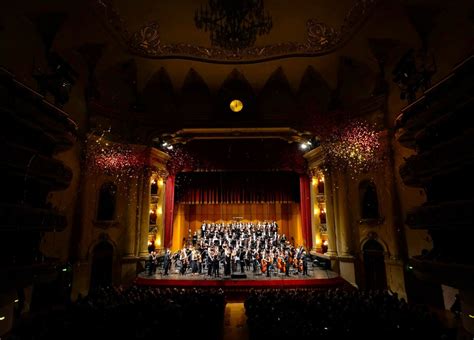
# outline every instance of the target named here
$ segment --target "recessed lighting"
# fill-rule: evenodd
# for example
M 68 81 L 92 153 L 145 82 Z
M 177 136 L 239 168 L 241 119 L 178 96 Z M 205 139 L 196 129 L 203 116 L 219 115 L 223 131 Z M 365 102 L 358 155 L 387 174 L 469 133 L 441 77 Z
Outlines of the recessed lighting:
M 231 101 L 229 107 L 230 105 L 230 109 L 234 112 L 239 112 L 243 109 L 243 105 L 242 101 L 238 100 L 239 99 L 235 99 Z

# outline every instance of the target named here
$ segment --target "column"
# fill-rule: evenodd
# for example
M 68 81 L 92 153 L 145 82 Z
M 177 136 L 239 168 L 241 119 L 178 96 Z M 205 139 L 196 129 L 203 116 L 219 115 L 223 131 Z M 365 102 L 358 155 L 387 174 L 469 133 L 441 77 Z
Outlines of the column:
M 336 236 L 335 225 L 334 204 L 333 189 L 333 185 L 332 172 L 327 172 L 329 173 L 325 174 L 324 188 L 326 207 L 326 220 L 328 240 L 328 249 L 326 254 L 329 256 L 337 256 Z
M 138 178 L 132 178 L 128 188 L 126 224 L 125 228 L 126 228 L 124 247 L 124 257 L 136 257 L 136 243 L 137 231 L 136 227 L 137 221 L 137 208 L 139 203 L 138 200 Z
M 337 209 L 338 217 L 338 226 L 337 224 L 338 239 L 340 246 L 339 252 L 339 256 L 348 257 L 352 256 L 351 254 L 352 250 L 351 243 L 351 229 L 349 217 L 348 206 L 348 193 L 347 178 L 345 174 L 338 170 L 337 175 L 338 180 L 337 189 L 337 201 L 338 211 Z
M 139 232 L 138 237 L 139 242 L 138 251 L 139 249 L 138 256 L 140 257 L 144 257 L 148 256 L 148 245 L 149 223 L 150 197 L 151 188 L 151 184 L 150 179 L 151 175 L 150 171 L 146 170 L 143 175 L 141 179 L 142 186 L 139 194 L 141 198 L 140 207 L 140 216 L 138 228 Z
M 318 219 L 316 215 L 315 217 L 315 205 L 317 202 L 316 195 L 315 182 L 316 176 L 313 175 L 311 178 L 310 189 L 310 195 L 311 223 L 311 227 L 313 242 L 313 250 L 320 251 L 321 251 L 321 247 L 317 245 L 316 239 L 317 241 L 317 235 L 319 235 L 319 229 L 317 221 Z
M 157 236 L 156 234 L 157 242 L 157 247 L 159 251 L 164 250 L 164 230 L 165 208 L 165 204 L 164 206 L 165 198 L 164 200 L 165 192 L 165 186 L 166 178 L 160 177 L 158 181 L 158 200 L 157 205 L 158 209 L 157 224 Z

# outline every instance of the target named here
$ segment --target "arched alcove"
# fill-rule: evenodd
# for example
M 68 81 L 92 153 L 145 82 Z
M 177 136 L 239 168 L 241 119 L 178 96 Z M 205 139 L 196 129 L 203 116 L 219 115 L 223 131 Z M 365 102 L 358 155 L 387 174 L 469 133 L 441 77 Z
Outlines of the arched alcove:
M 364 243 L 362 248 L 363 252 L 363 257 L 365 277 L 365 289 L 387 289 L 386 273 L 384 257 L 384 248 L 381 243 L 374 239 L 369 239 Z
M 114 249 L 111 243 L 107 241 L 103 240 L 94 246 L 92 253 L 91 273 L 90 280 L 90 291 L 94 291 L 101 287 L 112 286 L 112 275 L 113 261 Z

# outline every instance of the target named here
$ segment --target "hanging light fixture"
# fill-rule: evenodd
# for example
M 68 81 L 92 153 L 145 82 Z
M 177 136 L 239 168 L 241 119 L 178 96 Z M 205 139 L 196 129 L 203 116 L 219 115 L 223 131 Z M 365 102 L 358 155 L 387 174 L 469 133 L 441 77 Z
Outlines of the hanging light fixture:
M 218 46 L 227 49 L 234 50 L 243 49 L 253 45 L 258 35 L 268 34 L 272 27 L 272 20 L 269 14 L 264 11 L 263 0 L 209 0 L 208 5 L 202 7 L 196 11 L 194 20 L 196 27 L 210 33 L 211 45 Z

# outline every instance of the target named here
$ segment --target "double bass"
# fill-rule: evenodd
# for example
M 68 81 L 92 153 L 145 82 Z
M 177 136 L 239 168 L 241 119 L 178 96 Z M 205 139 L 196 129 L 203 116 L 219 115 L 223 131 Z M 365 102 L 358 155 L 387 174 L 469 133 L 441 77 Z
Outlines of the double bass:
M 266 273 L 267 269 L 268 262 L 266 262 L 268 261 L 264 259 L 266 258 L 262 258 L 261 263 L 261 269 L 262 273 Z
M 285 273 L 286 273 L 286 264 L 284 260 L 281 256 L 279 256 L 277 262 L 277 266 L 280 271 L 280 272 Z

